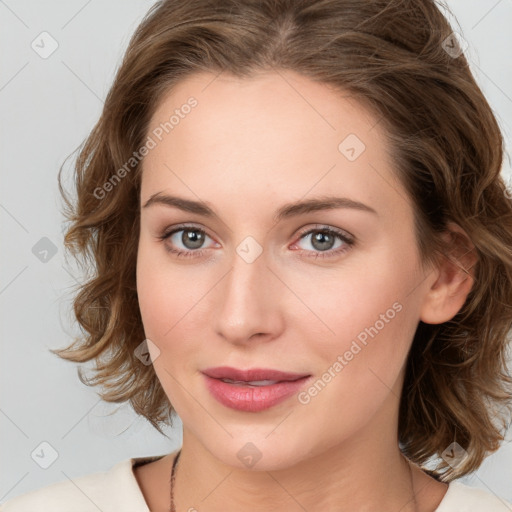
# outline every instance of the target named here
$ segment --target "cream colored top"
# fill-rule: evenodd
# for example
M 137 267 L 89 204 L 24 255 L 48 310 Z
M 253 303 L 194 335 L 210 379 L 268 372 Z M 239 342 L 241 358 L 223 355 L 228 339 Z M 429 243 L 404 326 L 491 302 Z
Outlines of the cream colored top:
M 132 458 L 121 461 L 106 471 L 94 473 L 70 480 L 61 481 L 11 499 L 0 506 L 0 512 L 150 512 L 144 497 L 133 472 L 133 466 L 156 460 L 165 455 Z M 442 501 L 435 512 L 512 512 L 512 505 L 487 491 L 471 487 L 456 481 L 451 481 Z

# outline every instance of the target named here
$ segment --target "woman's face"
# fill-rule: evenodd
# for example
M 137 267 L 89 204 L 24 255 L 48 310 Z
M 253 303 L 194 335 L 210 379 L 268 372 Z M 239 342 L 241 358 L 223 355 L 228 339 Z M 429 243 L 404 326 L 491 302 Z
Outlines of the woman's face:
M 141 195 L 141 224 L 137 266 L 137 288 L 144 327 L 157 376 L 184 425 L 184 435 L 227 464 L 243 467 L 243 455 L 256 453 L 259 469 L 278 469 L 345 444 L 354 447 L 370 439 L 396 436 L 396 420 L 405 360 L 421 314 L 422 300 L 434 276 L 421 270 L 413 228 L 413 210 L 406 193 L 394 174 L 378 121 L 351 98 L 292 72 L 262 74 L 254 79 L 238 79 L 225 75 L 197 74 L 182 82 L 163 99 L 148 128 L 148 152 L 144 159 Z M 223 365 L 239 369 L 263 368 L 311 376 L 295 384 L 243 388 L 206 378 L 202 371 Z M 210 392 L 208 382 L 227 389 L 223 403 Z M 275 404 L 264 399 L 289 388 L 293 394 Z M 315 206 L 319 200 L 333 203 L 330 208 Z M 179 198 L 186 209 L 164 196 Z M 175 229 L 165 240 L 159 238 Z

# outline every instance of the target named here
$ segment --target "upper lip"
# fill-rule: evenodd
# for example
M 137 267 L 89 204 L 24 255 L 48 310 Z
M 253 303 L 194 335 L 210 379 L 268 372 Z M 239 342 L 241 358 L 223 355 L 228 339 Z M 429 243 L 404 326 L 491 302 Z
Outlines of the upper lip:
M 270 369 L 260 368 L 254 368 L 245 370 L 224 366 L 220 367 L 213 367 L 203 370 L 202 373 L 213 378 L 220 379 L 224 378 L 233 380 L 249 382 L 252 381 L 264 380 L 281 381 L 293 381 L 310 375 L 311 374 L 299 373 L 293 373 Z

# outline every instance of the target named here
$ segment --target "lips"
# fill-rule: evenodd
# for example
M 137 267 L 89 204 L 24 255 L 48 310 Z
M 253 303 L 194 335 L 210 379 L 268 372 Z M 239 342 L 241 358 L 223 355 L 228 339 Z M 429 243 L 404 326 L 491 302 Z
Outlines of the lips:
M 297 393 L 313 378 L 311 374 L 286 372 L 270 369 L 256 368 L 244 370 L 228 367 L 214 367 L 202 371 L 206 387 L 214 398 L 223 405 L 229 408 L 246 412 L 260 412 L 282 403 Z
M 295 381 L 310 375 L 306 373 L 291 373 L 272 369 L 258 368 L 243 370 L 225 366 L 221 367 L 214 367 L 203 370 L 202 373 L 210 377 L 221 380 L 224 379 L 235 382 L 248 383 L 250 382 L 255 383 L 263 381 L 270 381 L 274 383 Z

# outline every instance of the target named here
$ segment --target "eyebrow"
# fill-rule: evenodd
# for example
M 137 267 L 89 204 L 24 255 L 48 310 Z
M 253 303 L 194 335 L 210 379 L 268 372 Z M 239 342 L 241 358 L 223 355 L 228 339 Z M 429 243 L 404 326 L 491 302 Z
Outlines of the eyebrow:
M 286 204 L 277 210 L 274 216 L 274 221 L 277 222 L 284 219 L 312 212 L 342 208 L 353 209 L 378 215 L 377 211 L 365 204 L 345 197 L 324 196 Z M 177 208 L 187 212 L 193 213 L 210 218 L 219 218 L 213 210 L 206 202 L 191 200 L 158 192 L 152 195 L 143 206 L 144 209 L 156 204 Z

